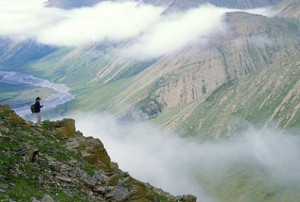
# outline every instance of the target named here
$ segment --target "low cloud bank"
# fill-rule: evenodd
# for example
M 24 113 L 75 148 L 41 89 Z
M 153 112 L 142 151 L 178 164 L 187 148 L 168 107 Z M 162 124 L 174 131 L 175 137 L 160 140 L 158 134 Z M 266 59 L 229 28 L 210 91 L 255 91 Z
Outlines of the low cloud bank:
M 203 43 L 210 37 L 215 34 L 225 31 L 226 27 L 223 21 L 223 17 L 226 12 L 232 12 L 237 10 L 223 8 L 219 8 L 209 5 L 204 5 L 184 12 L 161 15 L 166 8 L 153 6 L 132 1 L 122 1 L 118 2 L 106 1 L 98 4 L 93 7 L 69 10 L 65 10 L 56 8 L 48 8 L 44 7 L 44 0 L 0 0 L 1 9 L 0 16 L 0 36 L 8 37 L 20 40 L 29 39 L 33 39 L 40 43 L 57 46 L 77 46 L 101 42 L 124 43 L 122 52 L 126 55 L 137 55 L 143 57 L 157 57 L 175 51 L 192 43 L 198 42 Z M 270 14 L 267 9 L 248 10 L 248 12 L 266 15 Z
M 101 139 L 113 161 L 117 162 L 122 170 L 128 171 L 133 176 L 138 179 L 152 184 L 177 195 L 190 193 L 196 195 L 203 201 L 216 201 L 215 195 L 219 194 L 216 187 L 221 183 L 226 184 L 226 179 L 237 176 L 242 172 L 251 173 L 251 178 L 248 179 L 250 184 L 254 179 L 263 180 L 259 173 L 264 173 L 263 176 L 267 175 L 266 182 L 267 186 L 277 185 L 283 187 L 289 184 L 293 184 L 293 187 L 300 187 L 300 161 L 300 136 L 287 134 L 282 131 L 266 130 L 262 131 L 254 128 L 250 128 L 245 131 L 241 132 L 240 136 L 227 140 L 200 142 L 194 139 L 181 138 L 174 134 L 164 132 L 160 129 L 145 123 L 121 123 L 117 121 L 109 115 L 85 114 L 71 115 L 76 118 L 77 129 L 81 131 L 87 136 L 92 136 Z M 225 186 L 221 189 L 230 189 L 230 186 Z M 230 190 L 234 193 L 238 190 Z M 232 171 L 239 168 L 241 170 Z M 238 166 L 247 166 L 241 168 Z

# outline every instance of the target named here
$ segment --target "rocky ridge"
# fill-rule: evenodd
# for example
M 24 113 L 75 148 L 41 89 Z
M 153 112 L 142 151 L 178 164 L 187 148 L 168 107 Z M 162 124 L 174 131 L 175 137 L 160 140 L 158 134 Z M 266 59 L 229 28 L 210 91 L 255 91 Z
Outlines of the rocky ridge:
M 112 162 L 105 149 L 101 141 L 92 137 L 84 137 L 83 134 L 75 129 L 75 121 L 71 119 L 66 119 L 54 122 L 44 121 L 42 126 L 36 126 L 32 123 L 26 121 L 21 118 L 6 106 L 0 106 L 0 201 L 32 201 L 36 202 L 41 201 L 45 202 L 60 201 L 196 201 L 195 196 L 183 196 L 175 197 L 168 193 L 133 178 L 126 172 L 121 171 L 118 167 L 117 163 Z
M 141 2 L 158 6 L 168 6 L 168 10 L 171 11 L 185 10 L 194 7 L 205 4 L 210 4 L 221 7 L 238 8 L 242 9 L 262 7 L 271 6 L 283 0 L 225 0 L 221 1 L 217 0 L 188 0 L 190 1 L 182 0 L 142 0 Z M 87 0 L 83 1 L 77 0 L 48 0 L 45 5 L 51 7 L 56 7 L 66 9 L 78 8 L 83 7 L 90 7 L 105 0 Z M 109 0 L 114 2 L 119 0 Z

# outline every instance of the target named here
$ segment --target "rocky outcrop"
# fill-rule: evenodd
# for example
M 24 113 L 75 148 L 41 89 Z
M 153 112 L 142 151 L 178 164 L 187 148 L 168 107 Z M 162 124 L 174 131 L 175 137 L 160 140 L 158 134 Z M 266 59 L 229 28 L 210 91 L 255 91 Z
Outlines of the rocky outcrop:
M 127 173 L 120 170 L 117 164 L 112 162 L 101 141 L 92 137 L 84 137 L 82 133 L 76 130 L 75 125 L 75 121 L 71 119 L 66 119 L 54 122 L 44 121 L 42 126 L 35 126 L 32 122 L 27 122 L 14 113 L 9 107 L 0 105 L 0 199 L 19 201 L 50 202 L 55 201 L 158 201 L 163 196 L 169 201 L 196 201 L 195 197 L 176 197 L 166 192 L 160 191 L 148 184 L 143 183 L 133 178 Z
M 55 129 L 59 132 L 60 132 L 60 134 L 69 138 L 70 137 L 74 137 L 76 133 L 75 124 L 75 120 L 71 119 L 65 119 L 61 121 L 56 121 L 54 124 Z

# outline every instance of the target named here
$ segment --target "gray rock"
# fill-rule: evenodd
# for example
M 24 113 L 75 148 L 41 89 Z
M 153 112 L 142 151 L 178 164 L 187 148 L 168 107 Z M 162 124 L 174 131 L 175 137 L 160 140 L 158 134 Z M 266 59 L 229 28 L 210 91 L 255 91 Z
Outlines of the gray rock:
M 0 126 L 0 131 L 5 131 L 3 132 L 8 133 L 9 131 L 9 129 L 3 126 Z
M 125 172 L 121 171 L 119 175 L 124 178 L 127 177 L 129 177 L 129 173 L 127 172 Z
M 80 174 L 77 176 L 81 177 L 87 174 L 84 170 L 79 170 L 78 174 Z
M 104 181 L 104 177 L 100 174 L 97 173 L 93 176 L 96 180 L 100 181 Z
M 98 186 L 98 187 L 93 188 L 93 191 L 101 194 L 105 194 L 106 188 Z
M 110 186 L 110 187 L 105 188 L 103 194 L 107 195 L 105 196 L 108 197 L 113 197 L 113 193 L 114 187 Z
M 52 196 L 50 196 L 46 194 L 45 194 L 41 201 L 42 202 L 54 202 L 54 200 L 50 197 Z
M 84 182 L 86 186 L 91 187 L 95 186 L 96 184 L 96 180 L 92 177 L 85 173 L 84 174 L 80 176 L 80 180 Z
M 56 176 L 57 179 L 62 181 L 65 182 L 71 183 L 72 181 L 72 179 L 67 177 L 61 176 Z
M 30 198 L 31 202 L 41 202 L 34 197 L 31 197 L 33 198 Z
M 25 158 L 27 161 L 34 162 L 35 162 L 36 158 L 37 154 L 38 156 L 39 150 L 35 149 L 32 149 L 28 150 L 29 151 L 25 154 Z
M 177 199 L 178 201 L 187 202 L 196 202 L 197 201 L 197 197 L 196 197 L 192 195 L 185 195 L 181 196 L 178 196 Z
M 6 193 L 8 191 L 1 189 L 0 188 L 0 193 Z
M 109 178 L 108 183 L 108 184 L 112 186 L 116 186 L 118 183 L 120 179 L 119 174 L 117 173 L 113 175 Z
M 113 198 L 118 201 L 121 201 L 125 199 L 129 198 L 130 193 L 128 189 L 122 186 L 116 186 L 114 190 L 114 194 Z
M 73 172 L 68 172 L 68 176 L 72 177 L 72 178 L 76 177 L 76 174 Z

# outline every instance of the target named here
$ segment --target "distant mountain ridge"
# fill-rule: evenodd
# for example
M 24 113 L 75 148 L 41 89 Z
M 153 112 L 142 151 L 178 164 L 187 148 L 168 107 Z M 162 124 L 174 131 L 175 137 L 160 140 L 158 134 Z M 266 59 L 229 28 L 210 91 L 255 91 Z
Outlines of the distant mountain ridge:
M 159 6 L 164 6 L 169 5 L 169 9 L 172 10 L 183 10 L 198 6 L 203 4 L 207 4 L 207 3 L 221 7 L 235 8 L 244 9 L 252 8 L 265 7 L 274 5 L 283 0 L 221 0 L 223 1 L 215 0 L 160 0 L 143 0 L 139 2 L 142 2 Z M 65 9 L 69 9 L 76 8 L 92 6 L 103 1 L 104 0 L 84 0 L 86 1 L 78 0 L 49 0 L 46 4 L 46 6 L 52 7 L 56 7 Z M 122 1 L 120 0 L 110 0 L 113 1 Z
M 293 90 L 294 83 L 287 84 L 284 79 L 278 80 L 285 86 L 284 91 L 277 92 L 271 85 L 265 85 L 264 95 L 257 93 L 265 102 L 255 100 L 249 101 L 243 97 L 231 95 L 239 103 L 245 103 L 234 108 L 223 105 L 224 108 L 228 107 L 228 111 L 218 111 L 210 110 L 210 100 L 214 98 L 216 102 L 225 102 L 228 91 L 233 86 L 238 89 L 239 94 L 245 91 L 249 96 L 264 86 L 258 85 L 250 89 L 244 88 L 245 81 L 249 79 L 255 83 L 259 77 L 266 82 L 268 77 L 270 83 L 276 80 L 279 71 L 283 68 L 287 68 L 286 77 L 294 78 L 293 69 L 298 70 L 298 61 L 294 58 L 300 55 L 300 41 L 299 26 L 297 11 L 298 0 L 285 0 L 276 5 L 273 10 L 280 14 L 273 18 L 241 12 L 235 12 L 226 14 L 224 19 L 228 27 L 228 32 L 224 34 L 218 34 L 206 45 L 194 44 L 161 57 L 149 60 L 137 60 L 133 58 L 123 58 L 119 51 L 122 47 L 126 47 L 126 42 L 117 44 L 99 43 L 71 48 L 60 48 L 28 62 L 24 56 L 23 64 L 17 61 L 15 65 L 11 63 L 16 58 L 22 59 L 22 54 L 33 51 L 27 48 L 26 43 L 21 43 L 12 50 L 1 52 L 1 55 L 5 54 L 10 56 L 9 60 L 2 61 L 2 69 L 17 68 L 35 73 L 52 81 L 66 83 L 72 88 L 76 98 L 74 102 L 69 104 L 68 109 L 91 110 L 105 110 L 112 113 L 130 115 L 138 111 L 138 118 L 145 119 L 150 119 L 172 130 L 178 130 L 187 135 L 196 135 L 216 138 L 226 133 L 232 119 L 237 117 L 262 124 L 269 122 L 276 123 L 282 127 L 295 127 L 300 120 L 296 113 L 299 109 L 295 103 L 300 99 L 295 95 L 291 101 L 283 92 L 289 93 L 298 92 Z M 255 101 L 265 108 L 251 112 L 256 106 L 250 106 L 251 101 Z M 290 103 L 291 108 L 282 108 L 280 99 L 286 97 L 284 103 Z M 270 95 L 277 102 L 268 106 L 264 105 L 268 100 Z M 275 116 L 280 108 L 284 117 Z M 272 69 L 277 71 L 271 74 L 267 69 Z M 206 117 L 202 117 L 204 111 L 210 115 Z M 266 114 L 262 115 L 258 112 L 265 110 Z M 168 0 L 162 2 L 168 5 Z M 37 46 L 32 45 L 33 50 Z M 214 126 L 209 127 L 214 122 Z M 159 1 L 150 1 L 154 3 Z

